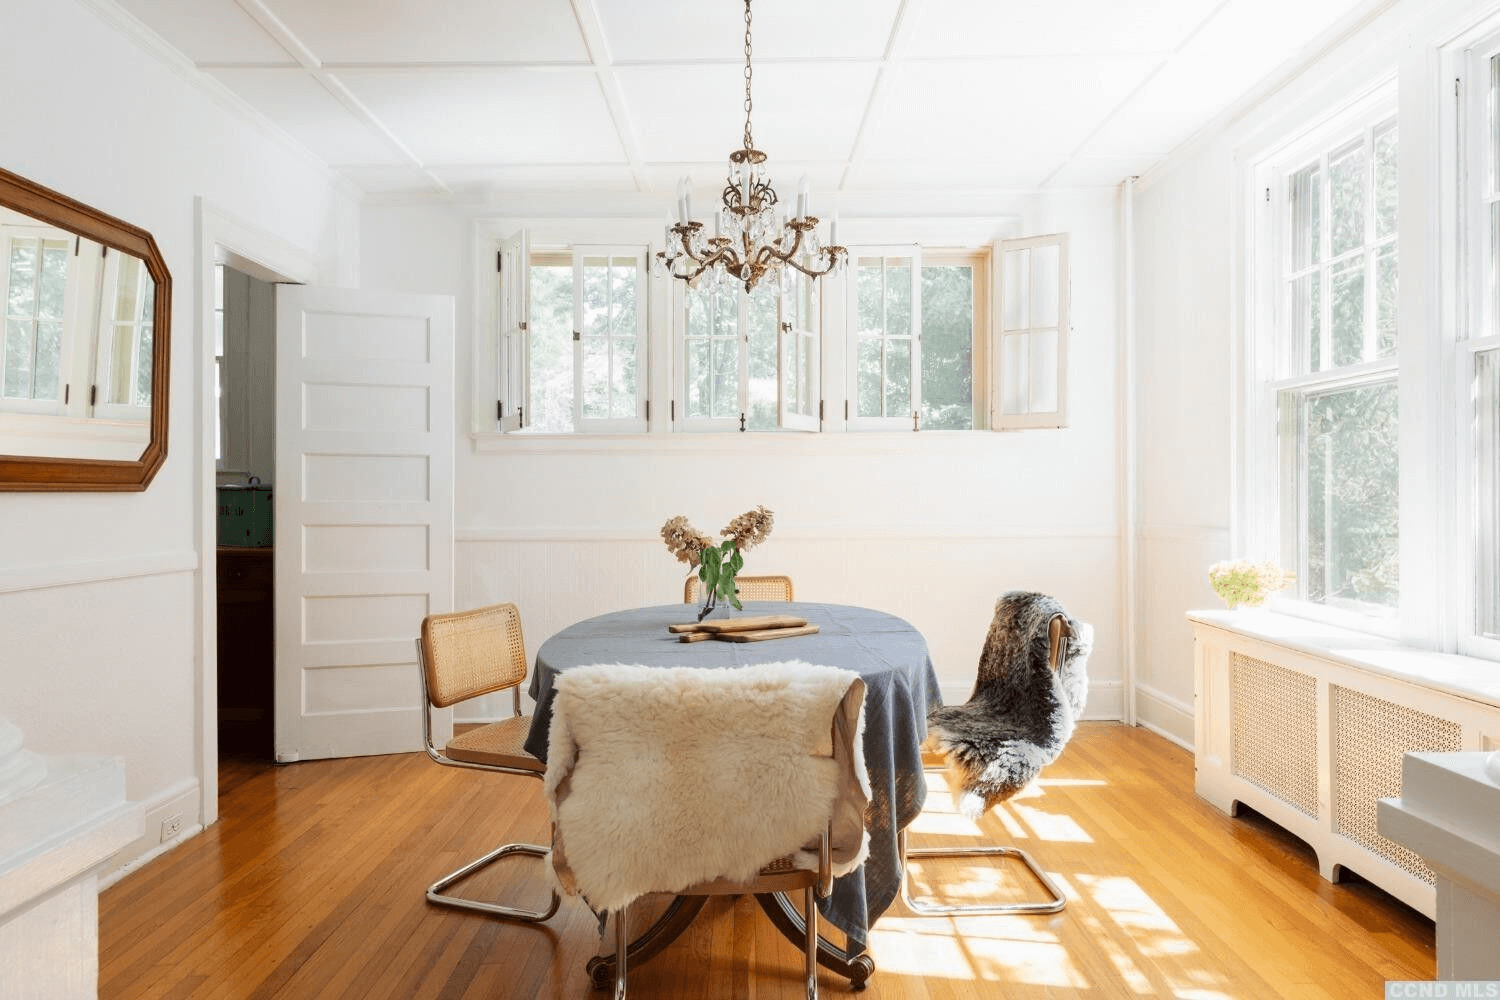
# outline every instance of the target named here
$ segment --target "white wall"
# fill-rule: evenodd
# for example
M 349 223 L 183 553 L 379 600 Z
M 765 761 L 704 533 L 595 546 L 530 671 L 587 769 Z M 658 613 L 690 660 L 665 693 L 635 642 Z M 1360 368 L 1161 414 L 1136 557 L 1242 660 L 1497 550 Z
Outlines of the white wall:
M 1071 426 L 1064 430 L 1018 432 L 839 434 L 797 436 L 667 434 L 560 441 L 471 440 L 469 423 L 474 299 L 471 254 L 474 219 L 517 215 L 514 205 L 467 211 L 429 205 L 366 206 L 361 222 L 363 283 L 366 287 L 457 295 L 459 381 L 456 600 L 460 606 L 511 599 L 521 606 L 530 650 L 568 623 L 612 609 L 679 601 L 685 567 L 673 561 L 656 534 L 664 520 L 680 512 L 705 531 L 715 531 L 737 513 L 763 502 L 777 513 L 771 540 L 748 555 L 746 572 L 786 572 L 794 577 L 799 598 L 872 606 L 903 616 L 924 631 L 948 698 L 966 699 L 995 597 L 1011 588 L 1055 593 L 1074 614 L 1096 625 L 1091 714 L 1114 719 L 1120 715 L 1120 607 L 1117 595 L 1115 201 L 1108 191 L 1011 198 L 992 206 L 994 223 L 983 236 L 1072 232 L 1074 331 L 1070 356 Z M 972 216 L 877 222 L 844 208 L 841 234 L 887 227 L 902 238 L 976 228 Z M 642 210 L 638 200 L 632 214 L 660 218 L 667 202 Z M 626 214 L 615 204 L 588 205 L 599 216 Z
M 331 280 L 352 270 L 358 221 L 354 198 L 309 158 L 248 125 L 81 0 L 0 0 L 0 165 L 154 233 L 173 278 L 168 458 L 147 491 L 133 494 L 0 494 L 0 712 L 22 727 L 28 748 L 44 753 L 83 752 L 121 755 L 127 762 L 128 797 L 148 804 L 148 839 L 125 853 L 137 854 L 155 845 L 162 815 L 180 811 L 189 830 L 199 815 L 199 683 L 195 618 L 200 566 L 195 521 L 205 468 L 199 459 L 196 198 L 200 197 L 311 256 Z
M 1248 168 L 1266 152 L 1314 124 L 1383 77 L 1397 76 L 1400 90 L 1401 180 L 1401 364 L 1409 368 L 1419 363 L 1432 301 L 1433 220 L 1439 213 L 1435 145 L 1440 102 L 1451 101 L 1452 81 L 1439 71 L 1438 48 L 1497 8 L 1493 0 L 1401 0 L 1329 44 L 1303 72 L 1227 112 L 1183 149 L 1141 178 L 1136 205 L 1138 412 L 1140 447 L 1140 545 L 1138 644 L 1138 718 L 1190 743 L 1192 739 L 1192 636 L 1183 615 L 1187 610 L 1221 605 L 1207 584 L 1206 569 L 1214 560 L 1242 556 L 1234 517 L 1244 485 L 1235 471 L 1241 436 L 1238 413 L 1245 263 L 1243 235 Z M 1403 510 L 1414 493 L 1403 468 Z M 1403 547 L 1403 578 L 1412 566 Z

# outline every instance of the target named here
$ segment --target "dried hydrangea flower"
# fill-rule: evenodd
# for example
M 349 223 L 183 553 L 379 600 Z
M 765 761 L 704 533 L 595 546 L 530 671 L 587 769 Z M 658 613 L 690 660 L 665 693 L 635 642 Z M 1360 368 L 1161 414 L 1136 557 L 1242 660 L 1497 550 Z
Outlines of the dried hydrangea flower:
M 661 529 L 661 536 L 668 548 L 678 561 L 686 563 L 694 567 L 699 565 L 703 548 L 714 544 L 713 540 L 693 527 L 684 516 L 679 515 L 668 520 Z
M 736 517 L 720 533 L 723 537 L 733 540 L 736 549 L 745 550 L 763 542 L 772 530 L 774 518 L 772 511 L 762 505 Z

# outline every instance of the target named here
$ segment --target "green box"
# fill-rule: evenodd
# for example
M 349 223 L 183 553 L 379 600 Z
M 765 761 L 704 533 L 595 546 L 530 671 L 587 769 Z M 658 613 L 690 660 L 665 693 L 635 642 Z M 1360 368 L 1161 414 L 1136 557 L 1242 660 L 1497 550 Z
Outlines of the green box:
M 269 547 L 273 545 L 272 486 L 260 484 L 253 476 L 250 484 L 227 484 L 218 486 L 218 545 L 238 547 Z

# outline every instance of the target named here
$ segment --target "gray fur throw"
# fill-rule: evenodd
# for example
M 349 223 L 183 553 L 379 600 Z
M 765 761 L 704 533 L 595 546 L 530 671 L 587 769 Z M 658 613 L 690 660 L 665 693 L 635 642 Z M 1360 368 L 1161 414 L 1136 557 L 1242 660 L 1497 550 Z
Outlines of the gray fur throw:
M 928 716 L 929 729 L 959 777 L 964 790 L 958 806 L 965 815 L 975 819 L 995 803 L 1010 798 L 1059 757 L 1083 709 L 1087 694 L 1086 662 L 1092 648 L 1093 628 L 1070 617 L 1055 598 L 1037 593 L 1013 591 L 999 598 L 979 663 L 975 690 L 966 704 L 935 709 Z M 1049 622 L 1061 613 L 1073 635 L 1065 640 L 1061 667 L 1055 674 L 1049 663 Z

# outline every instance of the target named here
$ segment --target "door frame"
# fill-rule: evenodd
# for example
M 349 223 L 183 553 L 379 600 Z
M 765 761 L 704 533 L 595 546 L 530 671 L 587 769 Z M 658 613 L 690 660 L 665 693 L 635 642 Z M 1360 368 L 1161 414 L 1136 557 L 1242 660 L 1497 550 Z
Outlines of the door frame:
M 217 385 L 212 347 L 214 312 L 214 267 L 222 262 L 261 280 L 276 283 L 314 283 L 325 278 L 313 255 L 244 221 L 200 196 L 195 199 L 196 242 L 194 279 L 196 376 L 193 426 L 196 432 L 194 527 L 198 560 L 195 616 L 196 674 L 196 762 L 200 793 L 200 823 L 207 828 L 218 819 L 217 658 L 217 512 L 215 464 L 216 427 L 206 419 L 215 410 Z

